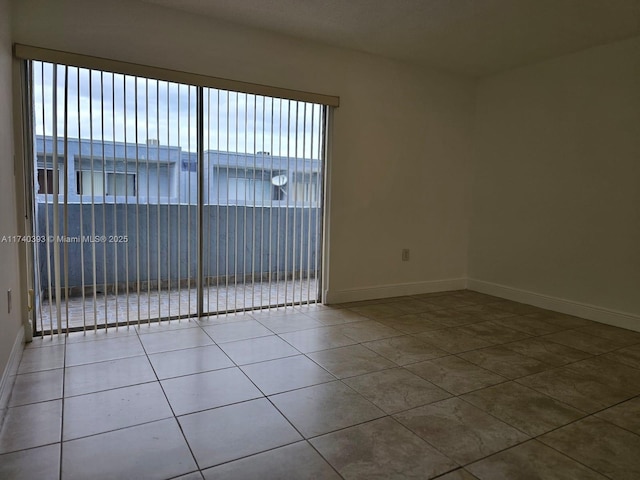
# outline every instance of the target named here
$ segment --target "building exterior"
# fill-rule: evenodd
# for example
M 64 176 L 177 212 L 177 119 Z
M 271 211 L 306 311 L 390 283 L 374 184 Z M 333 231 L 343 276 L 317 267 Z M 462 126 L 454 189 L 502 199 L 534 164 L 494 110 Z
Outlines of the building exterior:
M 150 140 L 145 144 L 128 143 L 96 140 L 58 138 L 56 143 L 52 137 L 37 135 L 35 144 L 36 172 L 36 191 L 38 202 L 46 202 L 45 196 L 54 194 L 54 152 L 58 159 L 58 192 L 62 198 L 67 177 L 67 203 L 90 203 L 92 199 L 107 203 L 196 204 L 197 198 L 197 153 L 186 151 L 177 146 L 162 145 L 156 140 Z M 270 155 L 267 151 L 253 154 L 206 150 L 204 154 L 204 202 L 209 205 L 304 206 L 317 206 L 321 184 L 319 160 L 307 159 Z
M 253 154 L 212 151 L 204 151 L 203 234 L 206 245 L 204 258 L 200 259 L 196 256 L 198 155 L 174 146 L 164 146 L 152 141 L 147 144 L 136 144 L 69 139 L 36 136 L 35 147 L 36 194 L 34 232 L 40 238 L 53 238 L 56 231 L 64 236 L 65 247 L 60 249 L 61 265 L 67 258 L 64 282 L 69 286 L 71 295 L 78 295 L 84 291 L 113 292 L 131 289 L 140 282 L 165 288 L 194 284 L 199 260 L 208 279 L 231 279 L 235 282 L 243 282 L 245 278 L 262 278 L 315 277 L 320 245 L 319 236 L 321 176 L 319 160 L 272 156 L 264 152 Z M 52 241 L 37 244 L 39 280 L 38 297 L 46 296 L 51 284 L 55 253 Z M 54 191 L 58 191 L 58 203 L 54 202 Z M 58 167 L 57 190 L 54 171 Z M 107 241 L 92 242 L 91 237 Z

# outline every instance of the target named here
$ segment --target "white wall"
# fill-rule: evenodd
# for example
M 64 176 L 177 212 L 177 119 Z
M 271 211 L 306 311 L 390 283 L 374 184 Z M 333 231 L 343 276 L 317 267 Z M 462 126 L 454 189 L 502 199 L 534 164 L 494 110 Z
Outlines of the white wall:
M 15 195 L 15 187 L 16 179 L 14 175 L 12 103 L 13 96 L 12 89 L 12 67 L 11 34 L 9 20 L 9 0 L 0 0 L 0 188 L 0 240 L 4 235 L 13 236 L 18 234 Z M 18 263 L 18 245 L 14 243 L 0 243 L 0 379 L 3 374 L 8 363 L 10 353 L 17 336 L 21 331 L 20 303 L 21 297 Z M 10 288 L 12 292 L 12 311 L 8 314 L 8 305 L 7 292 Z
M 330 194 L 331 198 L 329 298 L 335 301 L 418 292 L 445 285 L 428 282 L 466 277 L 468 225 L 467 175 L 471 154 L 471 132 L 473 120 L 474 82 L 463 78 L 424 70 L 376 57 L 219 22 L 134 1 L 59 0 L 15 0 L 13 24 L 15 42 L 258 83 L 341 96 L 341 104 L 334 116 Z M 411 262 L 401 263 L 401 248 L 411 248 Z
M 471 276 L 473 288 L 493 288 L 494 293 L 519 296 L 524 300 L 558 298 L 557 308 L 574 303 L 637 316 L 640 312 L 640 188 L 640 38 L 615 43 L 475 81 L 417 68 L 386 59 L 232 25 L 129 0 L 13 0 L 13 40 L 21 43 L 302 90 L 339 95 L 342 103 L 334 116 L 330 194 L 330 300 L 340 301 L 402 294 L 464 284 L 444 281 Z M 400 248 L 412 248 L 410 263 L 400 262 Z M 3 63 L 8 63 L 8 42 L 3 41 Z M 10 150 L 10 136 L 5 136 L 1 148 Z M 10 176 L 0 178 L 11 187 Z M 1 190 L 10 202 L 8 187 Z M 473 176 L 473 191 L 469 187 L 469 176 Z
M 565 301 L 597 307 L 590 313 L 606 320 L 607 310 L 630 314 L 627 325 L 640 329 L 640 169 L 640 38 L 634 38 L 500 74 L 481 81 L 478 87 L 472 220 L 470 234 L 470 278 Z

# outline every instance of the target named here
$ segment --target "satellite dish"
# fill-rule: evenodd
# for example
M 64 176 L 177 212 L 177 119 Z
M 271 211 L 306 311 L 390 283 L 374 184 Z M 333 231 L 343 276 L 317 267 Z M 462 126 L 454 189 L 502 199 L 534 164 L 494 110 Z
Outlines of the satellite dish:
M 285 185 L 287 183 L 288 179 L 286 175 L 282 174 L 280 175 L 274 176 L 271 180 L 271 182 L 274 186 L 281 187 Z

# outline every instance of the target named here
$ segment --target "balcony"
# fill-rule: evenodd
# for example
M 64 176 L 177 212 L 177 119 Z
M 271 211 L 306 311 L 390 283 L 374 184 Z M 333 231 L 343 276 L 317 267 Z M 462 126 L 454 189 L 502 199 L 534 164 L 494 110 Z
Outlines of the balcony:
M 57 312 L 54 270 L 56 241 L 59 249 L 61 322 L 71 328 L 102 326 L 117 323 L 134 323 L 195 315 L 197 302 L 196 275 L 198 268 L 196 236 L 196 207 L 192 205 L 66 204 L 67 222 L 66 236 L 36 244 L 38 293 L 36 330 L 43 331 L 57 328 Z M 224 312 L 287 304 L 314 303 L 318 297 L 319 240 L 316 231 L 320 209 L 311 207 L 303 208 L 204 205 L 203 300 L 205 312 Z M 40 202 L 37 206 L 38 233 L 52 233 L 53 205 Z M 66 231 L 60 219 L 59 232 Z M 69 296 L 65 302 L 65 285 Z M 58 207 L 61 219 L 63 208 Z

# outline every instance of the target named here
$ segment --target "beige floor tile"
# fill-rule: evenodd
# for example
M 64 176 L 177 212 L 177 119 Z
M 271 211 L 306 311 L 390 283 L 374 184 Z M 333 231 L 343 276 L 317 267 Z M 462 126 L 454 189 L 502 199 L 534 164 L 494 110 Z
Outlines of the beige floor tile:
M 349 307 L 350 310 L 354 312 L 374 320 L 388 317 L 399 316 L 407 312 L 404 312 L 393 303 L 384 303 L 378 304 Z
M 640 435 L 640 397 L 637 397 L 597 413 L 596 416 L 620 427 Z
M 450 353 L 459 353 L 485 347 L 491 346 L 492 344 L 474 335 L 470 335 L 460 330 L 461 327 L 450 328 L 428 331 L 414 335 L 418 338 Z
M 146 354 L 139 339 L 136 335 L 128 335 L 122 337 L 105 339 L 99 342 L 80 342 L 67 344 L 66 349 L 66 367 L 117 359 L 137 356 Z
M 581 350 L 593 355 L 603 354 L 619 348 L 621 345 L 613 341 L 607 339 L 594 336 L 574 329 L 575 330 L 566 330 L 552 334 L 546 335 L 539 338 L 571 347 L 576 349 Z
M 307 356 L 338 378 L 343 378 L 372 372 L 394 367 L 397 365 L 374 352 L 360 345 L 353 345 L 311 353 L 310 352 Z
M 605 378 L 597 372 L 590 372 L 586 369 L 573 369 L 569 366 L 558 368 L 518 379 L 517 382 L 543 393 L 585 412 L 591 413 L 610 406 L 632 397 L 636 388 L 622 383 L 615 377 Z
M 437 478 L 439 480 L 478 480 L 477 478 L 466 470 L 462 468 L 453 471 L 442 476 Z
M 158 382 L 149 383 L 67 398 L 64 405 L 63 440 L 69 440 L 82 437 L 172 417 L 173 413 Z
M 149 359 L 159 379 L 164 379 L 226 368 L 234 366 L 233 362 L 226 355 L 217 345 L 211 345 L 207 346 L 191 348 L 160 353 L 149 355 Z
M 612 398 L 619 401 L 624 400 L 640 394 L 640 370 L 620 363 L 614 360 L 601 356 L 597 356 L 567 365 L 566 368 L 575 371 L 584 378 L 591 378 L 607 386 Z
M 634 480 L 640 477 L 640 459 L 638 455 L 640 451 L 640 436 L 592 416 L 581 420 L 544 435 L 538 439 L 549 446 L 611 478 L 626 480 Z
M 276 335 L 268 336 L 220 344 L 220 348 L 238 365 L 243 365 L 290 356 L 297 355 L 301 353 Z
M 200 346 L 213 345 L 214 343 L 210 337 L 200 328 L 187 328 L 161 332 L 150 334 L 140 335 L 140 339 L 147 354 L 151 354 Z
M 175 477 L 171 480 L 204 480 L 204 478 L 201 472 L 200 471 L 196 471 L 179 477 Z
M 41 446 L 57 442 L 61 440 L 62 404 L 61 399 L 44 402 L 8 408 L 0 430 L 0 454 Z
M 402 332 L 390 327 L 384 325 L 376 321 L 364 321 L 362 322 L 354 322 L 333 327 L 332 328 L 357 342 L 365 342 L 402 335 Z
M 421 318 L 439 323 L 446 327 L 456 327 L 479 322 L 480 320 L 468 314 L 466 314 L 455 309 L 443 309 L 445 310 L 440 310 L 418 314 Z
M 208 469 L 203 472 L 205 480 L 247 480 L 251 479 L 274 480 L 294 479 L 299 480 L 337 480 L 341 478 L 329 464 L 305 441 L 292 444 Z
M 209 316 L 199 321 L 165 322 L 39 339 L 25 349 L 0 442 L 0 475 L 6 477 L 3 468 L 32 468 L 38 478 L 58 477 L 60 438 L 64 432 L 63 478 L 147 478 L 204 479 L 185 441 L 185 433 L 208 478 L 338 478 L 337 467 L 345 478 L 429 478 L 456 480 L 517 478 L 574 480 L 602 478 L 596 468 L 613 478 L 635 478 L 640 428 L 640 334 L 470 291 L 453 291 L 359 302 L 344 306 L 310 305 Z M 161 306 L 149 304 L 153 315 L 161 313 L 169 300 L 188 304 L 189 290 L 179 299 L 176 291 L 161 297 Z M 251 291 L 239 286 L 218 299 L 224 308 Z M 302 435 L 326 446 L 326 460 L 307 442 L 301 442 Z M 388 415 L 411 418 L 413 433 Z M 551 448 L 537 441 L 527 441 L 529 435 L 558 443 Z M 257 292 L 258 302 L 268 297 L 268 290 Z M 99 312 L 99 322 L 107 318 L 112 312 Z M 59 400 L 64 377 L 65 403 Z M 180 415 L 184 435 L 173 415 Z M 27 457 L 44 453 L 27 465 Z M 238 369 L 229 355 L 244 366 Z M 39 458 L 50 458 L 46 468 Z M 450 463 L 440 468 L 438 458 Z M 116 296 L 106 296 L 112 306 Z
M 476 305 L 476 304 L 459 296 L 453 295 L 442 295 L 424 299 L 422 300 L 426 302 L 437 307 L 448 309 L 451 308 L 459 308 L 470 307 Z
M 316 438 L 310 441 L 314 446 L 338 471 L 346 479 L 380 479 L 387 478 L 422 479 L 431 478 L 456 467 L 455 463 L 391 418 L 383 418 Z
M 554 366 L 560 366 L 587 358 L 591 356 L 589 353 L 550 341 L 539 338 L 531 338 L 510 343 L 504 344 L 503 347 Z
M 336 309 L 334 310 L 324 310 L 312 312 L 305 312 L 308 316 L 322 324 L 328 326 L 368 320 L 369 318 L 347 309 Z
M 9 401 L 9 406 L 16 406 L 62 398 L 63 376 L 63 369 L 55 369 L 17 375 L 14 382 Z
M 278 316 L 262 318 L 258 317 L 257 320 L 264 326 L 275 333 L 285 333 L 295 331 L 323 327 L 322 323 L 309 317 L 310 316 L 300 313 L 296 315 L 290 315 L 279 317 Z
M 480 480 L 605 480 L 605 477 L 553 449 L 546 446 L 535 440 L 532 440 L 481 460 L 466 467 L 470 471 Z
M 226 369 L 195 374 L 161 381 L 162 387 L 176 416 L 257 398 L 262 397 L 261 393 L 244 374 L 240 369 L 235 367 Z
M 414 336 L 405 335 L 403 336 L 395 337 L 364 343 L 363 345 L 368 348 L 399 365 L 406 365 L 444 356 L 448 356 L 448 353 Z
M 597 378 L 605 382 L 613 388 L 620 387 L 620 389 L 626 388 L 630 394 L 640 394 L 640 370 L 620 363 L 604 356 L 597 356 L 567 365 L 566 368 L 582 373 L 586 377 L 592 377 Z
M 537 313 L 543 309 L 530 305 L 513 301 L 501 299 L 494 302 L 489 302 L 485 304 L 490 307 L 498 309 L 516 315 L 522 315 L 532 313 Z
M 483 321 L 487 321 L 509 317 L 514 316 L 514 314 L 485 304 L 480 305 L 476 305 L 464 306 L 455 306 L 456 310 L 466 313 L 474 317 Z
M 561 327 L 564 329 L 571 329 L 595 324 L 592 321 L 569 315 L 551 311 L 543 311 L 525 315 L 527 317 L 544 321 L 544 322 Z
M 418 313 L 419 314 L 410 314 L 397 317 L 391 317 L 379 320 L 378 322 L 395 329 L 403 333 L 412 334 L 419 333 L 432 330 L 436 330 L 446 328 L 446 325 L 434 320 L 429 320 L 424 318 L 423 315 Z
M 553 368 L 551 365 L 542 362 L 530 357 L 522 355 L 502 346 L 495 346 L 458 354 L 458 356 L 479 366 L 508 378 L 513 379 L 536 373 Z
M 523 332 L 512 329 L 491 321 L 485 321 L 459 327 L 459 331 L 479 339 L 483 340 L 491 345 L 500 344 L 521 340 L 530 337 L 530 335 Z
M 333 330 L 333 327 L 314 329 L 288 333 L 278 335 L 302 353 L 307 353 L 355 344 L 357 342 L 337 331 Z
M 640 344 L 616 350 L 605 355 L 604 357 L 612 359 L 624 364 L 640 369 Z
M 4 480 L 25 480 L 29 479 L 46 480 L 58 480 L 60 472 L 60 444 L 56 444 L 0 455 L 0 477 Z
M 74 332 L 69 333 L 66 339 L 66 344 L 68 345 L 76 343 L 89 342 L 120 338 L 137 335 L 136 325 L 132 324 L 128 327 L 124 326 L 119 327 L 117 330 L 115 328 L 105 329 L 90 330 Z M 94 326 L 92 322 L 90 326 Z
M 156 377 L 146 356 L 140 356 L 72 367 L 66 368 L 64 382 L 65 386 L 64 395 L 67 397 L 138 384 L 155 381 Z
M 58 345 L 53 345 L 40 348 L 24 349 L 18 370 L 18 374 L 40 371 L 64 368 L 65 346 L 63 343 Z
M 433 303 L 430 303 L 423 300 L 408 297 L 408 298 L 398 302 L 394 303 L 394 306 L 401 311 L 406 314 L 423 313 L 421 312 L 433 311 Z
M 638 332 L 603 324 L 594 324 L 587 326 L 578 328 L 577 330 L 594 336 L 612 341 L 621 347 L 640 344 L 640 332 Z
M 533 437 L 539 435 L 583 417 L 584 413 L 543 394 L 514 382 L 508 382 L 463 395 L 461 398 Z
M 302 438 L 283 416 L 264 398 L 183 416 L 179 419 L 185 436 L 201 469 L 217 465 L 298 441 Z
M 81 480 L 134 479 L 163 480 L 197 470 L 196 465 L 175 419 L 167 419 L 70 441 L 63 444 L 62 475 L 63 480 Z
M 528 436 L 512 427 L 466 402 L 457 398 L 452 398 L 421 407 L 394 415 L 396 419 L 432 445 L 437 445 L 439 450 L 460 464 L 463 465 L 527 440 Z
M 405 366 L 408 370 L 453 394 L 458 395 L 486 387 L 506 381 L 506 378 L 484 369 L 455 356 L 449 356 Z
M 412 373 L 402 368 L 396 368 L 345 379 L 344 382 L 384 411 L 389 414 L 413 408 L 450 397 L 450 394 Z
M 272 396 L 271 400 L 274 404 L 301 433 L 307 438 L 319 435 L 350 426 L 384 416 L 384 412 L 341 382 L 330 382 Z
M 270 395 L 335 380 L 335 377 L 306 357 L 302 355 L 290 357 L 242 366 L 241 368 L 245 373 L 262 391 L 266 395 Z
M 493 323 L 531 335 L 536 336 L 554 333 L 562 330 L 562 327 L 550 324 L 538 319 L 524 316 L 515 316 L 502 319 L 493 320 Z
M 218 343 L 242 340 L 264 336 L 273 335 L 273 332 L 265 327 L 256 320 L 242 320 L 244 321 L 232 322 L 203 327 L 204 330 Z

